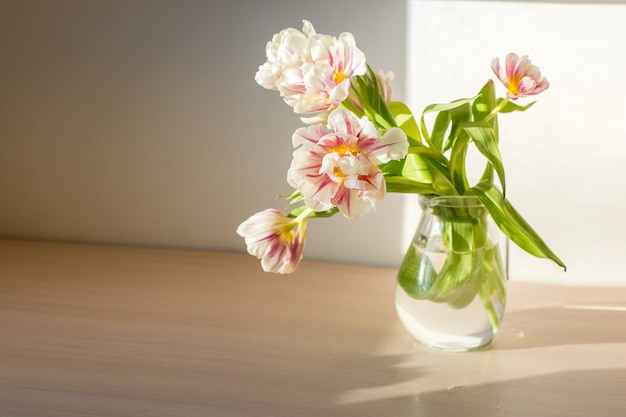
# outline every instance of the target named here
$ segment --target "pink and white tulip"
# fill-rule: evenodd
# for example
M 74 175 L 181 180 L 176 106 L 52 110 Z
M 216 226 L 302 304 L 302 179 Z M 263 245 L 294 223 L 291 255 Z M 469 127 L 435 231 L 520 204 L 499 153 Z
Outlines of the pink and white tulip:
M 360 119 L 353 113 L 343 108 L 338 108 L 330 113 L 327 126 L 318 125 L 298 129 L 294 134 L 292 139 L 295 149 L 291 166 L 288 172 L 288 183 L 302 193 L 308 206 L 317 211 L 321 211 L 336 207 L 346 218 L 355 219 L 375 208 L 375 203 L 382 200 L 386 193 L 386 182 L 378 165 L 394 160 L 402 159 L 408 152 L 408 143 L 406 135 L 400 128 L 390 128 L 380 137 L 373 123 L 365 117 Z
M 294 272 L 302 258 L 306 236 L 306 219 L 290 218 L 280 211 L 275 209 L 267 209 L 253 215 L 238 226 L 237 233 L 244 238 L 247 246 L 248 253 L 261 259 L 263 271 L 284 274 Z
M 530 59 L 525 55 L 520 58 L 516 53 L 509 53 L 506 58 L 505 67 L 501 67 L 500 62 L 498 58 L 494 58 L 491 65 L 493 71 L 507 89 L 507 96 L 513 100 L 515 100 L 520 97 L 524 97 L 537 94 L 543 91 L 549 87 L 549 83 L 547 79 L 543 77 L 538 67 L 532 63 Z
M 285 77 L 289 78 L 289 73 L 302 66 L 305 55 L 309 37 L 314 36 L 315 32 L 314 27 L 308 22 L 303 20 L 303 32 L 293 28 L 287 28 L 276 34 L 272 38 L 266 45 L 266 56 L 267 60 L 264 64 L 260 66 L 254 78 L 258 84 L 267 89 L 278 90 L 278 84 L 282 84 Z
M 394 78 L 394 75 L 392 71 L 384 72 L 382 70 L 378 70 L 375 75 L 379 90 L 384 101 L 387 103 L 391 102 L 393 94 L 392 82 Z
M 350 80 L 353 76 L 365 74 L 367 68 L 363 52 L 359 50 L 352 34 L 343 32 L 339 37 L 317 34 L 311 23 L 304 20 L 303 33 L 290 27 L 275 35 L 266 48 L 267 61 L 259 67 L 255 78 L 258 84 L 269 89 L 278 90 L 286 103 L 298 114 L 307 114 L 326 111 L 336 106 L 347 98 L 350 88 Z

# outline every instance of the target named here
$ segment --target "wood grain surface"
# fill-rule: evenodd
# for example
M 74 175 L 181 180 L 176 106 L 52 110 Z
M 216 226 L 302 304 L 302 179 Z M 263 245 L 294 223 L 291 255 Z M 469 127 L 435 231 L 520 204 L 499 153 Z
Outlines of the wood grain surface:
M 292 416 L 422 416 L 445 417 L 533 416 L 580 417 L 626 416 L 626 288 L 561 287 L 511 281 L 510 302 L 501 330 L 489 350 L 463 354 L 448 354 L 429 351 L 417 345 L 401 327 L 393 306 L 395 270 L 305 261 L 294 275 L 282 276 L 263 273 L 257 260 L 244 254 L 119 247 L 0 239 L 0 417 L 117 416 L 183 417 Z

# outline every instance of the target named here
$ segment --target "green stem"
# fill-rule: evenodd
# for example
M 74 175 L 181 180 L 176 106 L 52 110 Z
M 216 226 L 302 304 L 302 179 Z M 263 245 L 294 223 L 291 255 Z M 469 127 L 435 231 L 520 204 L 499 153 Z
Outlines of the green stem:
M 485 117 L 484 121 L 487 122 L 491 121 L 492 119 L 496 117 L 497 113 L 501 111 L 509 102 L 510 100 L 508 96 L 507 96 Z
M 489 297 L 489 294 L 485 294 L 482 290 L 478 292 L 483 303 L 484 307 L 494 331 L 498 330 L 500 323 L 500 319 L 495 307 L 492 301 Z
M 295 218 L 294 222 L 299 223 L 301 222 L 315 212 L 315 210 L 311 208 L 307 207 L 306 209 Z
M 427 156 L 441 164 L 447 166 L 449 162 L 446 157 L 442 154 L 431 149 L 431 148 L 423 146 L 413 146 L 408 148 L 408 154 L 418 154 Z

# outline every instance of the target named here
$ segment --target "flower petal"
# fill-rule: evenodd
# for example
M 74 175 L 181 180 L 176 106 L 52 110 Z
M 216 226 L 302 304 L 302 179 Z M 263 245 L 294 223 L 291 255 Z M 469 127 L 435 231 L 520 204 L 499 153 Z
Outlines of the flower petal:
M 374 208 L 376 202 L 384 198 L 386 191 L 384 178 L 378 166 L 381 163 L 403 158 L 408 150 L 407 137 L 400 128 L 390 128 L 380 139 L 373 123 L 365 117 L 359 119 L 355 114 L 341 106 L 328 115 L 328 123 L 325 128 L 319 126 L 299 129 L 294 135 L 294 145 L 298 145 L 294 151 L 292 163 L 288 172 L 288 183 L 302 193 L 308 206 L 319 211 L 328 209 L 334 206 L 347 218 L 357 218 Z
M 538 67 L 533 64 L 527 55 L 520 57 L 516 54 L 512 52 L 506 55 L 504 70 L 501 68 L 498 58 L 493 59 L 491 65 L 492 69 L 501 82 L 507 87 L 507 96 L 514 100 L 520 97 L 524 97 L 538 94 L 548 88 L 549 84 L 548 80 L 543 77 Z
M 291 219 L 280 211 L 273 209 L 267 209 L 253 215 L 238 226 L 237 232 L 240 236 L 244 237 L 249 254 L 261 259 L 263 268 L 265 272 L 288 273 L 293 272 L 297 267 L 303 255 L 304 244 L 306 236 L 306 220 Z
M 369 156 L 374 162 L 377 165 L 388 162 L 392 160 L 399 160 L 405 157 L 408 151 L 409 146 L 407 137 L 404 131 L 399 128 L 394 127 L 387 130 L 379 140 L 368 149 Z
M 309 21 L 303 20 L 303 32 L 291 28 L 285 29 L 272 37 L 266 48 L 267 62 L 260 67 L 255 78 L 261 86 L 279 91 L 285 102 L 299 114 L 323 112 L 337 106 L 348 97 L 350 90 L 350 78 L 365 74 L 367 67 L 364 53 L 357 48 L 353 35 L 349 33 L 342 33 L 339 37 L 317 34 Z

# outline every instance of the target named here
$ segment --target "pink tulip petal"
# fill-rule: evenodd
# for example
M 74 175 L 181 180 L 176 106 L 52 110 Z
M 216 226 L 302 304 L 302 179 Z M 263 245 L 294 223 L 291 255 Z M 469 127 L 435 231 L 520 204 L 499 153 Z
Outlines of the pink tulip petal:
M 527 55 L 520 57 L 516 54 L 511 52 L 506 57 L 504 70 L 502 69 L 498 58 L 493 59 L 491 65 L 492 69 L 495 74 L 507 89 L 507 96 L 513 100 L 515 100 L 520 97 L 524 97 L 538 94 L 548 88 L 549 84 L 548 80 L 543 77 L 538 67 L 533 64 Z

